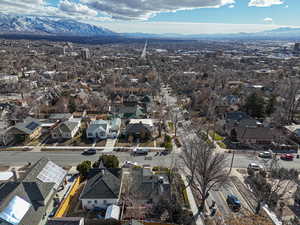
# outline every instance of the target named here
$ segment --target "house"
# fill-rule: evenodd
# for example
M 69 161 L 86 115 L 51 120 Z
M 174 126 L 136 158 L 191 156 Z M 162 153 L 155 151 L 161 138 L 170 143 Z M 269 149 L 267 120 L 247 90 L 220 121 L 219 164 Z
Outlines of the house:
M 96 121 L 92 121 L 86 131 L 86 134 L 87 138 L 98 139 L 107 139 L 109 132 L 110 125 L 109 127 L 109 121 L 103 120 L 94 120 Z
M 284 130 L 287 135 L 295 140 L 300 141 L 300 125 L 293 124 L 293 125 L 286 126 L 285 125 Z
M 118 133 L 120 129 L 121 125 L 121 119 L 119 118 L 115 118 L 111 120 L 110 123 L 110 133 Z
M 237 137 L 237 141 L 243 144 L 252 144 L 267 145 L 271 144 L 274 139 L 274 135 L 271 129 L 266 127 L 238 127 L 233 129 L 235 130 Z
M 81 118 L 73 118 L 64 122 L 59 123 L 56 127 L 54 127 L 51 133 L 52 138 L 55 139 L 70 139 L 74 137 L 78 131 L 81 125 Z
M 22 142 L 26 140 L 32 140 L 38 138 L 41 134 L 42 126 L 41 128 L 41 123 L 37 120 L 33 118 L 29 117 L 28 117 L 23 121 L 25 122 L 18 123 L 14 126 L 8 129 L 7 131 L 8 135 L 12 135 L 14 136 L 16 141 L 18 142 Z
M 125 134 L 127 137 L 131 137 L 141 139 L 147 139 L 151 138 L 154 130 L 153 125 L 153 123 L 151 119 L 131 119 L 129 123 L 126 128 Z
M 53 114 L 50 114 L 49 119 L 48 117 L 49 122 L 67 121 L 68 120 L 73 119 L 73 115 L 70 113 L 57 113 Z
M 145 116 L 145 115 L 141 106 L 137 105 L 115 105 L 113 111 L 114 113 L 118 115 L 118 117 L 123 119 L 140 118 L 144 118 Z
M 91 169 L 88 175 L 88 179 L 80 196 L 80 199 L 82 203 L 83 208 L 88 209 L 86 210 L 91 210 L 97 207 L 106 209 L 110 205 L 117 205 L 120 199 L 121 191 L 121 179 L 122 181 L 121 169 L 118 168 L 114 169 L 108 169 L 104 167 L 102 162 L 100 162 L 99 168 Z
M 24 177 L 13 181 L 2 182 L 0 185 L 0 224 L 37 225 L 46 225 L 47 217 L 53 209 L 54 198 L 59 188 L 62 184 L 66 175 L 66 171 L 51 161 L 45 158 L 42 158 L 34 165 Z M 14 214 L 14 217 L 10 216 Z
M 121 119 L 117 118 L 109 121 L 107 120 L 98 120 L 92 121 L 86 131 L 86 134 L 87 138 L 98 139 L 106 139 L 108 138 L 117 136 L 118 133 L 121 125 Z
M 124 169 L 124 173 L 126 170 L 126 174 L 128 174 L 127 179 L 131 179 L 132 180 L 134 184 L 133 191 L 137 193 L 136 200 L 137 201 L 141 204 L 150 204 L 158 202 L 162 196 L 167 197 L 171 197 L 169 178 L 166 174 L 154 174 L 150 169 L 140 168 L 130 168 L 128 169 Z
M 84 225 L 84 218 L 80 217 L 62 217 L 58 218 L 54 218 L 48 219 L 48 221 L 46 225 Z

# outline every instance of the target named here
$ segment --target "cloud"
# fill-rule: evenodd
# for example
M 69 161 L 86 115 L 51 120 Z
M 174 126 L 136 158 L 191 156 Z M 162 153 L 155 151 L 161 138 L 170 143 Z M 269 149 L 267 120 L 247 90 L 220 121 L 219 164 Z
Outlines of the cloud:
M 229 5 L 228 8 L 234 8 L 236 6 L 232 4 L 233 5 Z
M 273 5 L 280 5 L 285 3 L 281 0 L 250 0 L 250 2 L 248 4 L 249 7 L 269 7 Z
M 89 8 L 88 6 L 78 3 L 71 2 L 68 0 L 62 0 L 59 4 L 59 9 L 67 13 L 74 14 L 80 14 L 92 16 L 97 16 L 98 12 L 94 10 Z
M 264 18 L 264 22 L 271 23 L 273 22 L 273 19 L 269 17 L 265 17 L 267 18 Z
M 164 22 L 160 22 L 130 21 L 114 21 L 112 22 L 97 22 L 93 24 L 97 25 L 102 26 L 116 32 L 125 33 L 147 33 L 164 34 L 168 33 L 189 34 L 220 34 L 246 32 L 252 33 L 255 32 L 259 32 L 267 30 L 270 30 L 282 27 L 283 25 L 265 24 L 235 24 L 213 23 L 202 23 Z
M 103 14 L 104 13 L 110 16 L 115 19 L 132 20 L 138 19 L 142 20 L 146 20 L 155 15 L 162 12 L 175 12 L 181 10 L 188 10 L 198 8 L 217 8 L 226 5 L 235 3 L 235 0 L 79 0 L 84 4 L 93 9 Z

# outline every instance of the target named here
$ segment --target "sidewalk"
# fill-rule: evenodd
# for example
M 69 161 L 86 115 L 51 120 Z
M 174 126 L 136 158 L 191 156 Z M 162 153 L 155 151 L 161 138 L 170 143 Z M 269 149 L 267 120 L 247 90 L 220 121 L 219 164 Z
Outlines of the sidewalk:
M 185 175 L 181 174 L 181 176 L 185 186 L 188 186 L 186 189 L 188 198 L 190 204 L 191 210 L 195 219 L 195 221 L 196 225 L 205 225 L 198 211 L 198 208 L 196 203 L 192 192 L 190 187 L 188 185 L 188 182 Z

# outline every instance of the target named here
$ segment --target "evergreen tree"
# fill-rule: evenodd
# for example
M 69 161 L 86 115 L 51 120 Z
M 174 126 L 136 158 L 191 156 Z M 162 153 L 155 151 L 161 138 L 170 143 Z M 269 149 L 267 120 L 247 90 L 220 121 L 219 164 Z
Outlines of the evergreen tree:
M 266 115 L 270 116 L 271 114 L 275 112 L 276 97 L 274 96 L 272 96 L 268 101 L 267 106 L 266 104 L 266 109 L 265 111 Z
M 251 116 L 257 118 L 263 118 L 265 113 L 265 102 L 263 98 L 260 96 L 256 94 L 258 93 L 254 93 L 247 97 L 246 102 L 244 106 L 244 110 Z

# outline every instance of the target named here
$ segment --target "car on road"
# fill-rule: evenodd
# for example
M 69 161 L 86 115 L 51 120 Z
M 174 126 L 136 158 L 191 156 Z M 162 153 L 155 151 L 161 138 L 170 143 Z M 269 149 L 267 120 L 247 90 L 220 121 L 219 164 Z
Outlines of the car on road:
M 259 157 L 262 158 L 272 158 L 272 153 L 269 151 L 265 151 L 260 153 L 259 152 Z
M 83 155 L 92 155 L 96 154 L 96 149 L 90 148 L 91 149 L 87 149 L 82 152 Z
M 291 154 L 281 154 L 280 158 L 283 160 L 292 161 L 294 158 L 295 157 Z
M 148 151 L 149 150 L 140 148 L 136 148 L 133 150 L 133 154 L 136 155 L 148 155 Z
M 228 205 L 231 209 L 235 211 L 239 211 L 241 207 L 241 205 L 240 201 L 236 196 L 232 195 L 228 195 L 226 201 Z
M 255 163 L 249 163 L 248 168 L 248 169 L 252 169 L 258 171 L 258 170 L 262 170 L 263 168 L 263 166 Z

